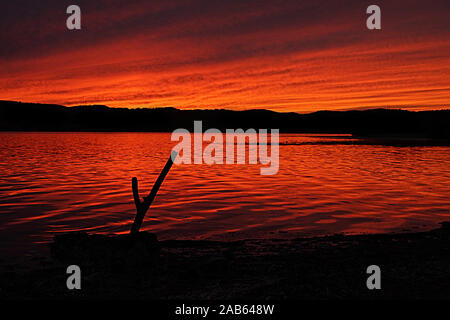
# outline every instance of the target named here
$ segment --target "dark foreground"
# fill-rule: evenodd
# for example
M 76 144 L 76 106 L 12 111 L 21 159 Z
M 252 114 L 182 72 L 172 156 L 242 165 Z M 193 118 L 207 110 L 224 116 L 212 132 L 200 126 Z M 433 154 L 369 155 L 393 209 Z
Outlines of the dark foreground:
M 450 298 L 450 223 L 444 223 L 441 229 L 418 233 L 346 236 L 339 235 L 317 238 L 286 240 L 249 240 L 234 242 L 188 241 L 168 241 L 158 242 L 152 234 L 140 233 L 138 238 L 130 240 L 127 236 L 113 237 L 72 234 L 58 237 L 52 245 L 52 258 L 36 258 L 36 265 L 30 270 L 23 270 L 10 267 L 1 271 L 0 280 L 0 299 L 102 299 L 106 298 L 123 299 L 175 299 L 179 300 L 202 299 L 241 299 L 264 300 L 307 299 L 342 299 L 351 298 L 374 299 L 409 298 Z M 72 264 L 79 265 L 82 271 L 82 289 L 70 291 L 66 286 L 66 267 Z M 381 290 L 367 290 L 367 266 L 374 264 L 381 268 Z

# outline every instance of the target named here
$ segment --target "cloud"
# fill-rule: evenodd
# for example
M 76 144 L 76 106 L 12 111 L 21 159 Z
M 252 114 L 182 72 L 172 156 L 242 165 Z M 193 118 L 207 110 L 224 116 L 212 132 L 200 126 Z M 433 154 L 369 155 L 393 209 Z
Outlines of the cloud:
M 1 33 L 0 64 L 0 89 L 2 99 L 66 104 L 103 103 L 113 106 L 171 106 L 185 108 L 227 107 L 236 109 L 259 108 L 288 111 L 347 108 L 386 105 L 436 107 L 448 105 L 450 94 L 448 86 L 450 75 L 450 25 L 448 0 L 429 3 L 421 1 L 377 1 L 382 11 L 382 31 L 370 31 L 365 28 L 365 8 L 370 4 L 355 0 L 345 1 L 240 1 L 234 0 L 116 1 L 77 1 L 82 10 L 82 31 L 68 31 L 65 26 L 65 8 L 70 4 L 63 1 L 18 1 L 6 3 L 0 15 L 0 29 L 9 31 Z

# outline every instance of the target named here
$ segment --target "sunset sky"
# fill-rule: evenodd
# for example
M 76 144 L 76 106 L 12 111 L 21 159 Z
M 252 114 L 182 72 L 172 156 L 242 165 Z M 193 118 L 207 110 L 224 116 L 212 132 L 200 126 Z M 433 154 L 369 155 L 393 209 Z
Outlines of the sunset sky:
M 326 109 L 331 110 L 374 107 L 402 107 L 416 110 L 450 108 L 450 1 L 322 1 L 309 1 L 179 0 L 164 1 L 140 0 L 117 1 L 105 0 L 49 1 L 17 0 L 3 2 L 0 14 L 0 99 L 69 105 L 92 104 L 105 104 L 112 107 L 154 107 L 247 109 L 260 108 L 282 111 L 306 112 Z M 66 28 L 66 7 L 72 4 L 80 5 L 82 13 L 82 30 L 72 32 Z M 367 30 L 366 25 L 366 7 L 374 3 L 381 7 L 382 30 Z

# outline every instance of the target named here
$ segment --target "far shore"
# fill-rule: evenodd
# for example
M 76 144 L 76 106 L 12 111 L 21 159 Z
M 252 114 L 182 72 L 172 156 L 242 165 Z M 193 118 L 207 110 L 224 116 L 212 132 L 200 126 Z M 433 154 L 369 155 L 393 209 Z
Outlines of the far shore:
M 450 140 L 450 110 L 409 111 L 405 109 L 380 108 L 364 110 L 332 111 L 317 111 L 309 113 L 282 112 L 260 109 L 254 109 L 238 111 L 223 109 L 201 109 L 183 110 L 170 107 L 166 108 L 112 108 L 100 105 L 66 107 L 61 105 L 26 103 L 0 100 L 0 131 L 77 132 L 172 132 L 179 128 L 185 128 L 191 131 L 194 121 L 202 121 L 205 129 L 214 128 L 222 131 L 240 128 L 245 130 L 250 128 L 261 129 L 279 129 L 280 133 L 351 134 L 360 137 L 408 137 Z

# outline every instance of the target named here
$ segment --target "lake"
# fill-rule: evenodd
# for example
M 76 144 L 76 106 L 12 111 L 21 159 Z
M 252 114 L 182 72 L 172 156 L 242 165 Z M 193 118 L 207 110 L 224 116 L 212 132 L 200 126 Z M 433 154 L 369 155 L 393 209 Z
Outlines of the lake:
M 400 147 L 377 145 L 355 145 L 351 136 L 338 135 L 281 134 L 280 139 L 280 161 L 278 174 L 271 176 L 260 176 L 260 165 L 173 165 L 145 219 L 142 229 L 157 233 L 159 239 L 200 239 L 233 240 L 248 238 L 278 238 L 312 236 L 339 233 L 347 234 L 416 231 L 437 227 L 439 222 L 450 219 L 450 147 L 440 146 Z M 131 177 L 138 177 L 141 196 L 147 195 L 169 156 L 171 149 L 176 143 L 171 141 L 169 133 L 0 133 L 0 215 L 1 251 L 20 253 L 37 245 L 49 242 L 55 234 L 78 230 L 108 234 L 128 233 L 136 213 L 131 188 Z

